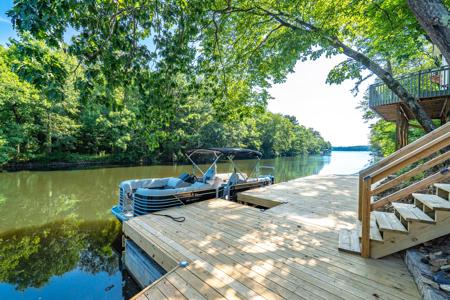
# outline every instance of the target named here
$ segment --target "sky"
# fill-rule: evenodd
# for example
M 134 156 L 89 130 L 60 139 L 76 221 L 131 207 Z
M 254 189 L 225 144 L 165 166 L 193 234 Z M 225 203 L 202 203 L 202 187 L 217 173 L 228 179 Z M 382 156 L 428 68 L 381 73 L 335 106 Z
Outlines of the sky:
M 18 37 L 12 28 L 12 27 L 11 23 L 9 19 L 6 15 L 6 11 L 12 7 L 13 5 L 12 0 L 0 0 L 0 44 L 5 45 L 9 37 Z
M 297 117 L 299 123 L 307 127 L 311 127 L 320 132 L 322 136 L 336 146 L 368 145 L 369 125 L 362 120 L 362 112 L 356 108 L 362 97 L 362 92 L 356 97 L 350 92 L 354 85 L 353 81 L 346 81 L 339 85 L 329 85 L 325 83 L 329 70 L 345 58 L 344 56 L 336 56 L 332 58 L 323 57 L 315 61 L 298 62 L 293 73 L 288 75 L 286 82 L 275 85 L 269 90 L 273 99 L 269 101 L 268 108 L 271 112 L 293 115 Z M 0 0 L 0 44 L 5 45 L 10 37 L 17 37 L 5 12 L 12 7 L 12 0 Z M 359 89 L 363 92 L 367 85 L 363 86 Z
M 269 91 L 274 99 L 269 101 L 269 111 L 297 116 L 299 123 L 307 127 L 311 127 L 320 132 L 322 136 L 334 146 L 368 145 L 369 127 L 362 119 L 362 112 L 357 107 L 363 96 L 363 92 L 367 88 L 368 83 L 361 85 L 359 94 L 355 97 L 350 90 L 355 86 L 353 81 L 348 80 L 339 85 L 330 85 L 325 83 L 328 73 L 335 65 L 344 60 L 344 55 L 328 58 L 323 57 L 315 61 L 298 62 L 293 73 L 289 74 L 285 82 L 273 86 Z

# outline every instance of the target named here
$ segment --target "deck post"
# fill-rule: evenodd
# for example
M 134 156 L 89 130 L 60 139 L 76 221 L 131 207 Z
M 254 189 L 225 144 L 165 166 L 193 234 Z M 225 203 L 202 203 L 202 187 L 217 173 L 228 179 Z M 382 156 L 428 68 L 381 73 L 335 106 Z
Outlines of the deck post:
M 363 178 L 364 176 L 361 171 L 359 174 L 358 190 L 359 188 L 358 195 L 358 220 L 361 221 L 362 221 L 362 210 L 363 192 L 363 185 L 364 183 Z
M 361 228 L 362 232 L 361 233 L 361 256 L 365 258 L 370 258 L 370 216 L 371 218 L 370 209 L 371 211 L 370 195 L 372 180 L 370 176 L 366 176 L 363 180 L 362 191 L 362 209 L 361 214 L 362 212 Z

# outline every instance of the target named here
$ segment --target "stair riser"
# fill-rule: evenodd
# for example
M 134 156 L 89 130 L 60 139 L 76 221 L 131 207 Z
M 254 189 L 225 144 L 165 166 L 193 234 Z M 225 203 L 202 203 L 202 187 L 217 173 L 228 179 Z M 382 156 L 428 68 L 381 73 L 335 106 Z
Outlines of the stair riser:
M 435 213 L 435 219 L 437 223 L 439 223 L 445 220 L 449 220 L 450 218 L 450 211 L 442 210 L 436 210 Z M 450 227 L 450 224 L 447 225 Z
M 408 232 L 404 233 L 391 231 L 384 231 L 383 234 L 383 240 L 384 242 L 389 241 L 393 240 L 391 239 L 396 239 L 400 236 L 408 236 Z
M 434 222 L 432 221 L 418 220 L 412 219 L 414 220 L 408 220 L 404 219 L 397 211 L 395 213 L 396 215 L 405 227 L 406 228 L 408 229 L 408 223 L 413 222 L 417 223 L 434 224 Z M 432 217 L 431 217 L 432 219 L 434 218 Z
M 437 211 L 450 211 L 450 209 L 445 207 L 440 207 L 434 208 L 430 207 L 421 201 L 417 199 L 414 200 L 414 205 L 423 211 L 427 214 L 432 218 L 433 218 L 434 213 L 435 209 Z
M 417 222 L 410 222 L 408 229 L 410 233 L 408 235 L 391 233 L 384 236 L 384 243 L 371 243 L 371 254 L 372 258 L 380 258 L 393 253 L 418 245 L 422 243 L 445 235 L 450 234 L 450 215 L 446 211 L 446 216 L 439 214 L 440 221 L 436 224 L 429 224 Z
M 426 214 L 432 219 L 436 221 L 436 211 L 430 208 L 421 202 L 416 199 L 415 200 L 414 204 L 421 210 Z M 431 224 L 430 222 L 429 224 Z
M 436 191 L 436 195 L 444 199 L 449 200 L 450 200 L 450 197 L 449 192 L 446 191 L 439 188 L 437 188 Z

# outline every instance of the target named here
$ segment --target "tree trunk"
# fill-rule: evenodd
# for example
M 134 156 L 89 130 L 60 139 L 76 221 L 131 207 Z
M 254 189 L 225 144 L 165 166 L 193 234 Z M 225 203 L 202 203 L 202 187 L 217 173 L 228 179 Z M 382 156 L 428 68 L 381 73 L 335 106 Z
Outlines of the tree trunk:
M 333 46 L 342 50 L 344 54 L 362 64 L 376 75 L 387 85 L 389 89 L 393 91 L 410 110 L 426 132 L 430 132 L 435 129 L 435 127 L 432 121 L 418 101 L 419 99 L 411 94 L 401 85 L 399 81 L 394 78 L 391 73 L 385 70 L 378 64 L 363 54 L 347 46 L 337 39 L 332 40 Z
M 409 124 L 407 119 L 404 114 L 400 105 L 399 104 L 398 108 L 396 124 L 396 150 L 398 150 L 404 147 L 408 144 L 408 138 Z
M 52 144 L 51 127 L 51 119 L 50 114 L 51 113 L 47 112 L 47 128 L 46 145 L 46 150 L 47 154 L 50 154 L 52 151 Z
M 433 43 L 437 46 L 448 63 L 450 64 L 450 13 L 448 9 L 441 0 L 408 0 L 408 4 L 414 15 Z

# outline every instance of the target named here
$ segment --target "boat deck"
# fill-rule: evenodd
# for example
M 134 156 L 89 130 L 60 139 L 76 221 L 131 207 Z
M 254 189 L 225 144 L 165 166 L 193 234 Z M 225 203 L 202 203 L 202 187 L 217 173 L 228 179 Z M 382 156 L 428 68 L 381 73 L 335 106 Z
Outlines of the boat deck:
M 368 259 L 338 251 L 338 231 L 342 228 L 351 228 L 355 224 L 356 212 L 357 176 L 311 176 L 242 193 L 238 200 L 251 203 L 266 201 L 271 208 L 264 211 L 249 206 L 220 199 L 215 199 L 166 210 L 162 213 L 176 217 L 185 216 L 185 222 L 178 223 L 164 216 L 148 215 L 134 218 L 124 223 L 124 233 L 168 271 L 166 275 L 136 295 L 135 299 L 327 299 L 420 299 L 416 286 L 401 258 L 392 256 L 380 260 Z M 190 264 L 186 267 L 178 266 L 179 261 L 186 261 Z

